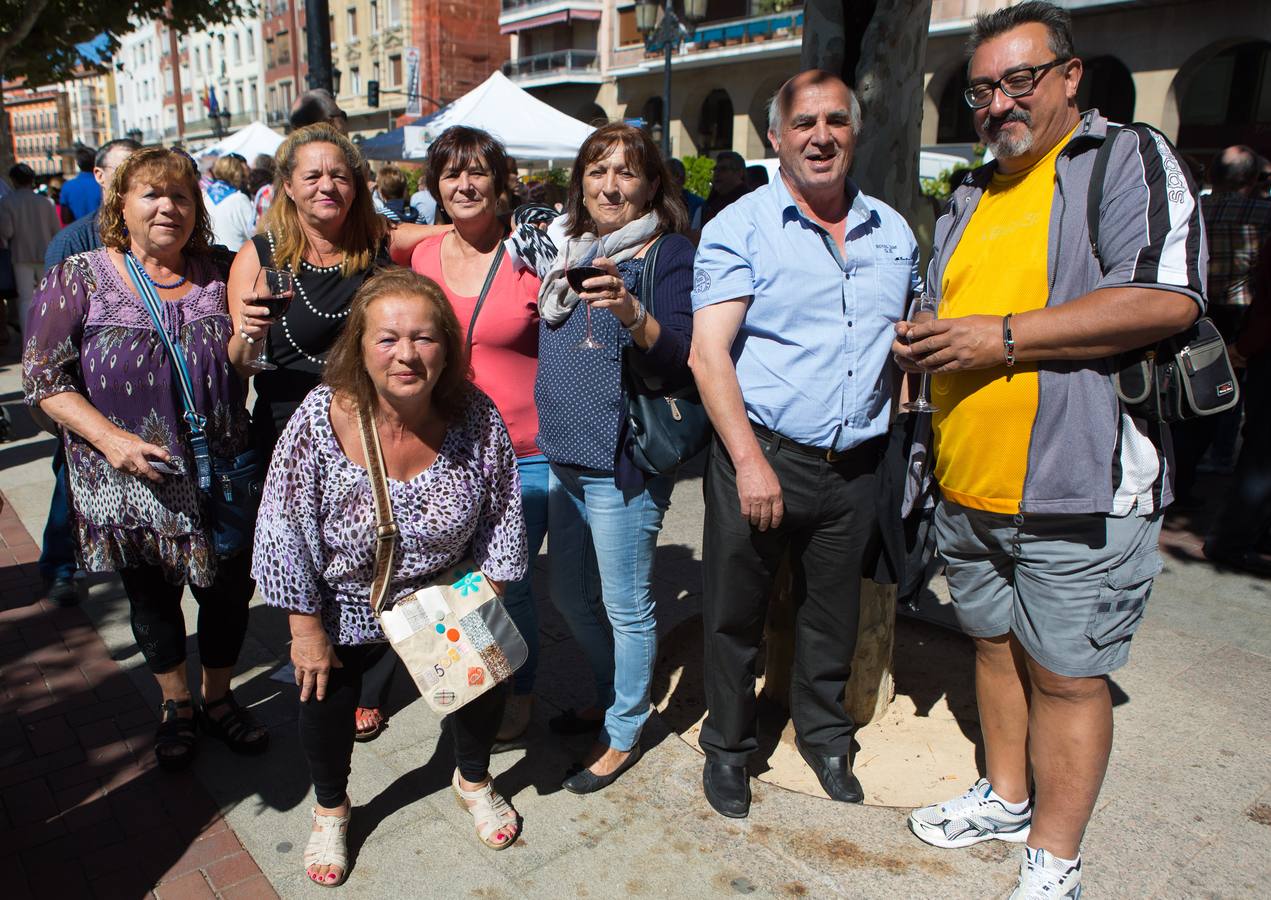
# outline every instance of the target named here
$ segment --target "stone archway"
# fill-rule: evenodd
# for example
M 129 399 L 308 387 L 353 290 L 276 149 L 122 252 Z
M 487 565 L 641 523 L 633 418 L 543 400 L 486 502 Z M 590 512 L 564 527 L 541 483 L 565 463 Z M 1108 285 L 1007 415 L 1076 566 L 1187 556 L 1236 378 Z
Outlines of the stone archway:
M 1133 120 L 1135 107 L 1136 91 L 1133 79 L 1129 70 L 1119 59 L 1113 56 L 1100 56 L 1083 61 L 1083 76 L 1078 89 L 1077 102 L 1080 110 L 1096 108 L 1111 121 L 1125 124 Z
M 696 123 L 695 135 L 699 155 L 709 155 L 719 151 L 733 149 L 734 109 L 732 100 L 727 90 L 723 88 L 714 88 L 703 100 Z
M 603 108 L 598 104 L 594 102 L 590 102 L 582 105 L 574 115 L 575 118 L 590 125 L 597 127 L 608 123 L 609 117 Z
M 1170 88 L 1166 112 L 1177 116 L 1177 145 L 1181 151 L 1204 161 L 1224 147 L 1238 143 L 1247 144 L 1263 155 L 1271 155 L 1271 42 L 1233 38 L 1218 43 L 1194 55 L 1177 73 Z
M 761 82 L 752 95 L 748 108 L 749 126 L 758 137 L 757 145 L 754 149 L 762 149 L 762 152 L 753 152 L 749 146 L 743 154 L 746 158 L 775 157 L 777 153 L 769 141 L 767 135 L 769 127 L 769 109 L 772 98 L 788 78 L 783 74 L 771 77 Z

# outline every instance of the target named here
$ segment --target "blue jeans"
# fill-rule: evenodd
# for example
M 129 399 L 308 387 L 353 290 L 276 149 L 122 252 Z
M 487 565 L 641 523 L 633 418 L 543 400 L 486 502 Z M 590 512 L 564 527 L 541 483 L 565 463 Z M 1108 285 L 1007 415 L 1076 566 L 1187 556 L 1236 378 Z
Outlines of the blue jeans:
M 650 713 L 650 691 L 657 641 L 651 580 L 656 544 L 673 485 L 673 477 L 662 476 L 649 480 L 642 489 L 621 490 L 615 485 L 612 473 L 585 470 L 552 464 L 548 492 L 551 595 L 587 658 L 596 683 L 597 705 L 606 710 L 600 742 L 622 752 L 633 748 Z
M 517 459 L 528 547 L 529 567 L 525 578 L 507 585 L 503 599 L 506 610 L 524 639 L 528 650 L 527 660 L 515 673 L 513 679 L 513 693 L 520 695 L 533 693 L 539 652 L 538 619 L 532 585 L 532 574 L 535 561 L 547 532 L 548 512 L 548 461 L 544 455 Z
M 75 545 L 71 521 L 65 454 L 60 442 L 52 461 L 52 468 L 55 475 L 55 487 L 51 498 L 48 516 L 44 532 L 39 567 L 41 575 L 49 581 L 61 578 L 71 578 L 76 572 Z

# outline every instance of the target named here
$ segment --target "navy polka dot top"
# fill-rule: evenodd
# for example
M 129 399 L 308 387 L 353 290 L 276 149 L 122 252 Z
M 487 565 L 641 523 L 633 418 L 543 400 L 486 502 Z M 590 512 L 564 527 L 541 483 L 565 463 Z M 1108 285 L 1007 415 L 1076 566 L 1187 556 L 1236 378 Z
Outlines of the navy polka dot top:
M 616 317 L 606 309 L 591 310 L 592 335 L 605 349 L 580 349 L 576 346 L 586 336 L 586 309 L 579 302 L 564 322 L 553 328 L 541 322 L 539 333 L 539 362 L 534 396 L 539 413 L 538 446 L 552 463 L 605 472 L 624 469 L 625 426 L 625 393 L 622 382 L 622 349 L 633 341 Z M 692 328 L 691 299 L 694 247 L 683 235 L 670 235 L 659 247 L 653 300 L 639 296 L 645 260 L 632 258 L 617 265 L 626 286 L 657 319 L 662 329 L 657 342 L 645 351 L 653 368 L 678 383 L 691 377 L 687 364 Z

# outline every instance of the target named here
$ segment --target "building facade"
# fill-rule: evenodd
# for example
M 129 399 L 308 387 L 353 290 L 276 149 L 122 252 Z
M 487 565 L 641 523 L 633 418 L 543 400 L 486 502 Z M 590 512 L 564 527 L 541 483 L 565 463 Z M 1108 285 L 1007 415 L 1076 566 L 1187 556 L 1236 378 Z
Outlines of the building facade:
M 72 144 L 69 105 L 66 94 L 54 86 L 29 88 L 19 83 L 5 82 L 4 86 L 5 106 L 16 162 L 28 165 L 39 176 L 69 174 L 76 170 L 73 159 L 69 161 L 69 169 L 63 151 Z
M 395 127 L 395 117 L 405 111 L 407 100 L 404 93 L 406 56 L 411 43 L 413 18 L 410 0 L 332 0 L 330 30 L 333 71 L 338 104 L 348 114 L 350 135 L 375 134 Z M 372 81 L 379 83 L 379 107 L 369 106 L 369 86 Z
M 1096 106 L 1118 121 L 1140 120 L 1155 124 L 1199 161 L 1231 142 L 1248 143 L 1271 156 L 1271 20 L 1265 0 L 1062 0 L 1073 11 L 1076 46 L 1086 65 L 1081 98 L 1083 106 Z M 707 0 L 706 18 L 674 55 L 670 114 L 672 151 L 677 156 L 735 150 L 748 159 L 774 155 L 766 139 L 768 101 L 783 81 L 798 70 L 803 28 L 802 3 L 785 0 Z M 662 118 L 663 54 L 648 52 L 636 24 L 633 0 L 501 0 L 500 28 L 508 36 L 511 58 L 503 69 L 515 82 L 565 112 L 585 121 L 598 117 L 640 119 L 659 137 Z M 925 61 L 925 79 L 922 136 L 923 145 L 963 145 L 976 141 L 969 110 L 960 97 L 965 85 L 963 47 L 975 14 L 1008 5 L 1008 0 L 934 0 Z
M 308 70 L 306 41 L 304 29 L 306 20 L 303 0 L 261 0 L 260 9 L 264 47 L 263 52 L 263 72 L 265 123 L 279 129 L 285 125 L 293 102 L 305 89 Z
M 159 61 L 166 52 L 159 24 L 147 22 L 121 37 L 119 48 L 111 62 L 115 73 L 115 95 L 119 124 L 119 136 L 132 138 L 146 144 L 158 143 L 163 140 L 165 126 L 165 77 Z M 175 128 L 175 111 L 171 119 Z
M 261 18 L 252 15 L 203 31 L 191 32 L 181 37 L 178 45 L 181 62 L 182 99 L 185 137 L 189 140 L 205 140 L 239 128 L 255 120 L 265 118 L 265 70 L 263 62 L 265 50 Z

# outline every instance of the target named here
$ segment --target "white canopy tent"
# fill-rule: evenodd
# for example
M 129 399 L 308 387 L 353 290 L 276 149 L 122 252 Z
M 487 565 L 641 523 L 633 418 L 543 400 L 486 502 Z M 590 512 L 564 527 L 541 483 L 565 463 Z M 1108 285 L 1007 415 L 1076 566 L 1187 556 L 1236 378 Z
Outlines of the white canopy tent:
M 201 150 L 194 154 L 196 160 L 212 154 L 216 156 L 237 152 L 251 164 L 258 154 L 274 155 L 284 138 L 260 121 L 254 121 L 240 130 Z
M 497 70 L 483 83 L 442 109 L 407 126 L 363 142 L 363 152 L 371 159 L 422 159 L 426 154 L 428 144 L 447 128 L 456 125 L 465 125 L 486 130 L 503 142 L 509 154 L 519 159 L 571 161 L 594 128 L 559 111 L 515 85 Z

